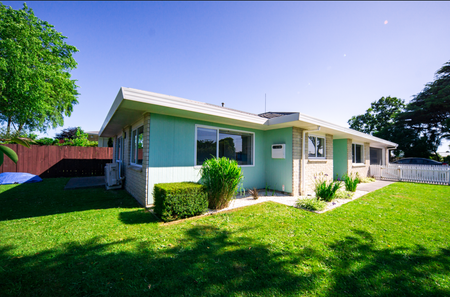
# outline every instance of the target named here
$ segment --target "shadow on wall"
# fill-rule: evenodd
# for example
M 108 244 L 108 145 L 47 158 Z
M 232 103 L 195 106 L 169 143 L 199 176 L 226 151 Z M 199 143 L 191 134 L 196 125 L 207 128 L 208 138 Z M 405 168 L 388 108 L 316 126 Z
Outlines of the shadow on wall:
M 0 221 L 50 215 L 61 213 L 66 213 L 93 209 L 122 208 L 135 208 L 141 206 L 124 190 L 120 190 L 108 191 L 104 188 L 93 188 L 69 190 L 64 190 L 64 187 L 70 178 L 60 178 L 56 179 L 45 179 L 41 182 L 16 185 L 0 185 Z
M 2 246 L 0 250 L 0 296 L 76 296 L 98 295 L 119 296 L 217 296 L 248 295 L 273 296 L 277 295 L 368 296 L 413 296 L 417 295 L 432 296 L 449 296 L 449 288 L 440 288 L 429 275 L 447 274 L 450 263 L 450 253 L 447 248 L 434 255 L 419 246 L 415 248 L 383 249 L 375 248 L 369 233 L 354 230 L 354 235 L 329 245 L 328 253 L 307 249 L 294 253 L 289 251 L 275 252 L 270 247 L 245 237 L 239 237 L 221 228 L 200 225 L 191 227 L 182 237 L 169 242 L 164 240 L 164 234 L 150 242 L 130 238 L 108 243 L 102 238 L 97 237 L 85 242 L 67 242 L 54 249 L 42 251 L 36 254 L 11 257 L 11 253 L 17 246 Z M 319 265 L 309 266 L 317 261 Z

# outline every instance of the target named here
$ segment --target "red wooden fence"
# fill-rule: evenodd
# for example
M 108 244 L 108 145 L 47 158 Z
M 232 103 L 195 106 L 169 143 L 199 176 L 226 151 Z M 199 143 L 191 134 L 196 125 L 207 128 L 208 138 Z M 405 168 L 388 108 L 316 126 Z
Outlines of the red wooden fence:
M 29 148 L 15 144 L 6 144 L 17 153 L 19 159 L 16 165 L 8 157 L 4 156 L 4 162 L 0 169 L 0 173 L 7 172 L 25 172 L 35 174 L 44 177 L 62 177 L 89 176 L 104 175 L 104 164 L 112 162 L 113 152 L 113 148 L 97 147 L 50 146 L 43 146 L 33 145 Z

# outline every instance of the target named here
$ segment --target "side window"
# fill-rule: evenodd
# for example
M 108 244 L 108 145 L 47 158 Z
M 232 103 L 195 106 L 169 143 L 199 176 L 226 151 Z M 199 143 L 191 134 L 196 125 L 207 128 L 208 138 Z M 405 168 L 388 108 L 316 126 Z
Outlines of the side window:
M 132 131 L 131 138 L 131 143 L 130 162 L 131 164 L 140 165 L 142 165 L 143 161 L 143 126 L 141 126 L 136 129 Z
M 355 163 L 363 163 L 363 145 L 359 144 L 352 144 L 352 162 Z
M 325 138 L 321 137 L 313 136 L 309 136 L 308 139 L 308 158 L 325 158 Z

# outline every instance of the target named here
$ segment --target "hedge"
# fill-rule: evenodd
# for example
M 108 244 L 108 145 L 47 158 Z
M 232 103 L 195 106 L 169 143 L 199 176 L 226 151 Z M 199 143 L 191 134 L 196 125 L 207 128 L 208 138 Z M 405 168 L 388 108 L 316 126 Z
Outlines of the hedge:
M 179 183 L 165 183 L 155 184 L 153 196 L 154 196 L 154 213 L 166 222 L 198 215 L 203 213 L 207 210 L 208 204 L 208 197 L 206 189 L 203 185 L 191 182 L 183 182 Z

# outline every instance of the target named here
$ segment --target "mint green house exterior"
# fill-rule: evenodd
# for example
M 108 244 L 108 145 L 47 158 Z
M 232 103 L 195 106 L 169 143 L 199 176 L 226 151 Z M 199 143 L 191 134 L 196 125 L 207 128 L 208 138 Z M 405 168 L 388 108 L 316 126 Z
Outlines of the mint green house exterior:
M 262 188 L 266 186 L 295 196 L 312 194 L 314 184 L 314 175 L 322 172 L 332 176 L 355 172 L 363 176 L 368 176 L 371 160 L 377 164 L 385 164 L 388 159 L 388 150 L 398 146 L 394 143 L 295 112 L 252 114 L 223 107 L 161 94 L 128 88 L 121 88 L 109 112 L 99 133 L 99 137 L 112 137 L 114 141 L 114 162 L 120 164 L 120 174 L 124 179 L 124 186 L 143 206 L 153 205 L 153 187 L 156 183 L 188 181 L 200 181 L 199 170 L 204 159 L 211 155 L 217 157 L 225 156 L 237 160 L 242 168 L 244 176 L 243 187 L 247 189 L 255 187 Z

